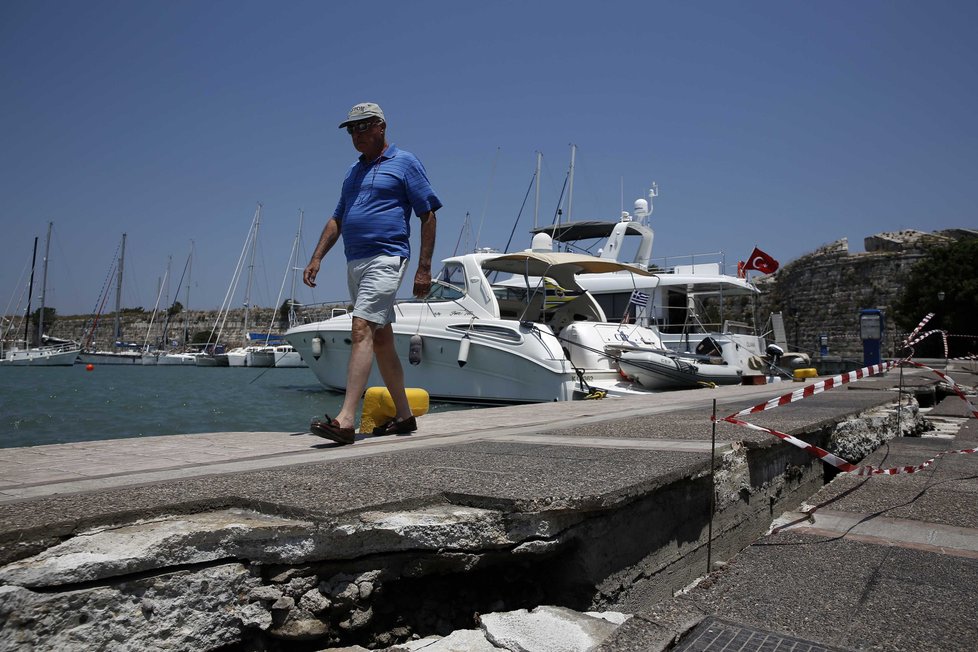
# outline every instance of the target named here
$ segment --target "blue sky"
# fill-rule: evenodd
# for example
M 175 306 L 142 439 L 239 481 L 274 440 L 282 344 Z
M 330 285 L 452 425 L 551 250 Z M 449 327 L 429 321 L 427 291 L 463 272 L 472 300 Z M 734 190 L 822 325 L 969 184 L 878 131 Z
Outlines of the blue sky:
M 973 2 L 432 2 L 102 1 L 4 0 L 0 5 L 0 221 L 5 253 L 0 259 L 0 310 L 17 304 L 33 242 L 53 220 L 47 303 L 64 315 L 93 312 L 123 232 L 128 233 L 124 305 L 151 308 L 169 256 L 173 256 L 170 300 L 186 297 L 175 285 L 194 240 L 190 309 L 218 308 L 225 295 L 258 200 L 264 205 L 252 301 L 264 306 L 275 304 L 302 208 L 305 213 L 303 265 L 333 208 L 344 173 L 355 157 L 348 135 L 336 127 L 354 102 L 378 101 L 387 113 L 390 141 L 419 155 L 443 203 L 435 258 L 453 255 L 468 212 L 474 245 L 504 247 L 531 181 L 537 150 L 543 153 L 540 222 L 551 222 L 570 161 L 570 144 L 577 145 L 572 219 L 615 219 L 656 181 L 661 191 L 651 220 L 656 233 L 654 257 L 723 251 L 730 266 L 757 245 L 784 263 L 842 237 L 860 252 L 864 237 L 884 230 L 978 227 L 972 194 L 978 151 L 975 111 L 978 45 L 972 34 L 978 8 Z M 304 302 L 345 298 L 344 261 L 339 246 L 326 259 L 315 295 L 305 290 L 297 297 Z M 532 191 L 516 231 L 515 249 L 528 246 L 533 217 Z

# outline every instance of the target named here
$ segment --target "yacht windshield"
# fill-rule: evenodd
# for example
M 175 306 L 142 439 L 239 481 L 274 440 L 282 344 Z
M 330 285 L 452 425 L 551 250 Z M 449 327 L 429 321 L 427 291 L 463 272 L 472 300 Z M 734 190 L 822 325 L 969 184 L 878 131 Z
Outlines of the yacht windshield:
M 465 280 L 464 269 L 461 264 L 453 263 L 448 263 L 442 269 L 433 281 L 431 288 L 426 300 L 429 301 L 448 301 L 460 299 L 465 296 Z

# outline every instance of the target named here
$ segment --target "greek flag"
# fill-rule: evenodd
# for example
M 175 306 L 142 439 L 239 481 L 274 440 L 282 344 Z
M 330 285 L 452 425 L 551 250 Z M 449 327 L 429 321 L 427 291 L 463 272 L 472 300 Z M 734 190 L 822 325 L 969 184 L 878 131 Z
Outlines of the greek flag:
M 645 293 L 641 292 L 637 290 L 633 290 L 630 299 L 629 303 L 641 307 L 647 306 L 649 299 L 649 295 Z

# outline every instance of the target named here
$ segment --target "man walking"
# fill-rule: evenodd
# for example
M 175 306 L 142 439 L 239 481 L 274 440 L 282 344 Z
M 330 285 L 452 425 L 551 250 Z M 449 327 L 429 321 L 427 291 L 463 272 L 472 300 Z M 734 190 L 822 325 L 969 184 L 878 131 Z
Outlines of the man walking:
M 436 212 L 443 205 L 430 186 L 424 167 L 414 155 L 387 143 L 385 114 L 376 103 L 361 103 L 352 107 L 347 118 L 339 126 L 351 135 L 354 148 L 361 154 L 344 179 L 340 199 L 332 216 L 325 225 L 316 248 L 303 274 L 304 283 L 313 288 L 323 259 L 342 233 L 347 264 L 347 280 L 354 307 L 352 314 L 352 347 L 347 372 L 346 394 L 340 411 L 335 418 L 315 419 L 309 427 L 313 433 L 341 444 L 352 444 L 355 440 L 355 414 L 375 357 L 380 373 L 396 407 L 396 418 L 374 430 L 374 434 L 407 434 L 418 429 L 405 390 L 403 369 L 395 349 L 392 323 L 395 319 L 394 303 L 396 293 L 405 273 L 410 255 L 410 217 L 413 210 L 421 222 L 419 262 L 414 280 L 413 295 L 419 298 L 427 296 L 431 285 L 431 261 L 435 242 Z

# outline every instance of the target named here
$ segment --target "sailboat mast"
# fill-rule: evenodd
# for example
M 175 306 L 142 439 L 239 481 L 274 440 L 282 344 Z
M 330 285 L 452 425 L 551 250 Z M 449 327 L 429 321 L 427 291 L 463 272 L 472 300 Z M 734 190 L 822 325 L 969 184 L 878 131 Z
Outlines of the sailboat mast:
M 292 283 L 289 306 L 288 319 L 290 328 L 294 326 L 296 319 L 295 302 L 296 282 L 297 278 L 299 249 L 301 238 L 304 211 L 300 208 L 299 223 L 296 238 L 290 263 L 292 266 Z
M 29 336 L 30 324 L 30 310 L 33 291 L 34 273 L 36 265 L 36 257 L 38 240 L 35 236 L 32 259 L 31 274 L 28 289 L 28 296 L 26 316 L 24 322 L 24 342 L 25 348 L 29 348 L 30 344 Z
M 40 304 L 37 335 L 38 346 L 43 346 L 43 336 L 45 313 L 46 291 L 46 285 L 48 262 L 51 234 L 53 226 L 53 222 L 49 222 L 48 227 L 42 271 L 42 290 Z
M 187 283 L 186 287 L 184 311 L 186 313 L 184 321 L 184 346 L 187 346 L 189 342 L 189 301 L 192 271 L 192 262 L 194 251 L 194 241 L 191 239 L 191 249 L 187 263 Z
M 124 264 L 125 249 L 127 234 L 123 232 L 117 274 L 117 281 L 115 305 L 115 315 L 113 331 L 114 335 L 114 341 L 121 341 L 122 337 L 121 328 L 121 313 L 122 291 Z
M 256 215 L 253 233 L 252 248 L 247 285 L 246 286 L 245 304 L 244 325 L 244 330 L 246 341 L 248 337 L 250 309 L 250 304 L 253 270 L 254 266 L 258 234 L 260 223 L 262 205 L 259 201 Z

